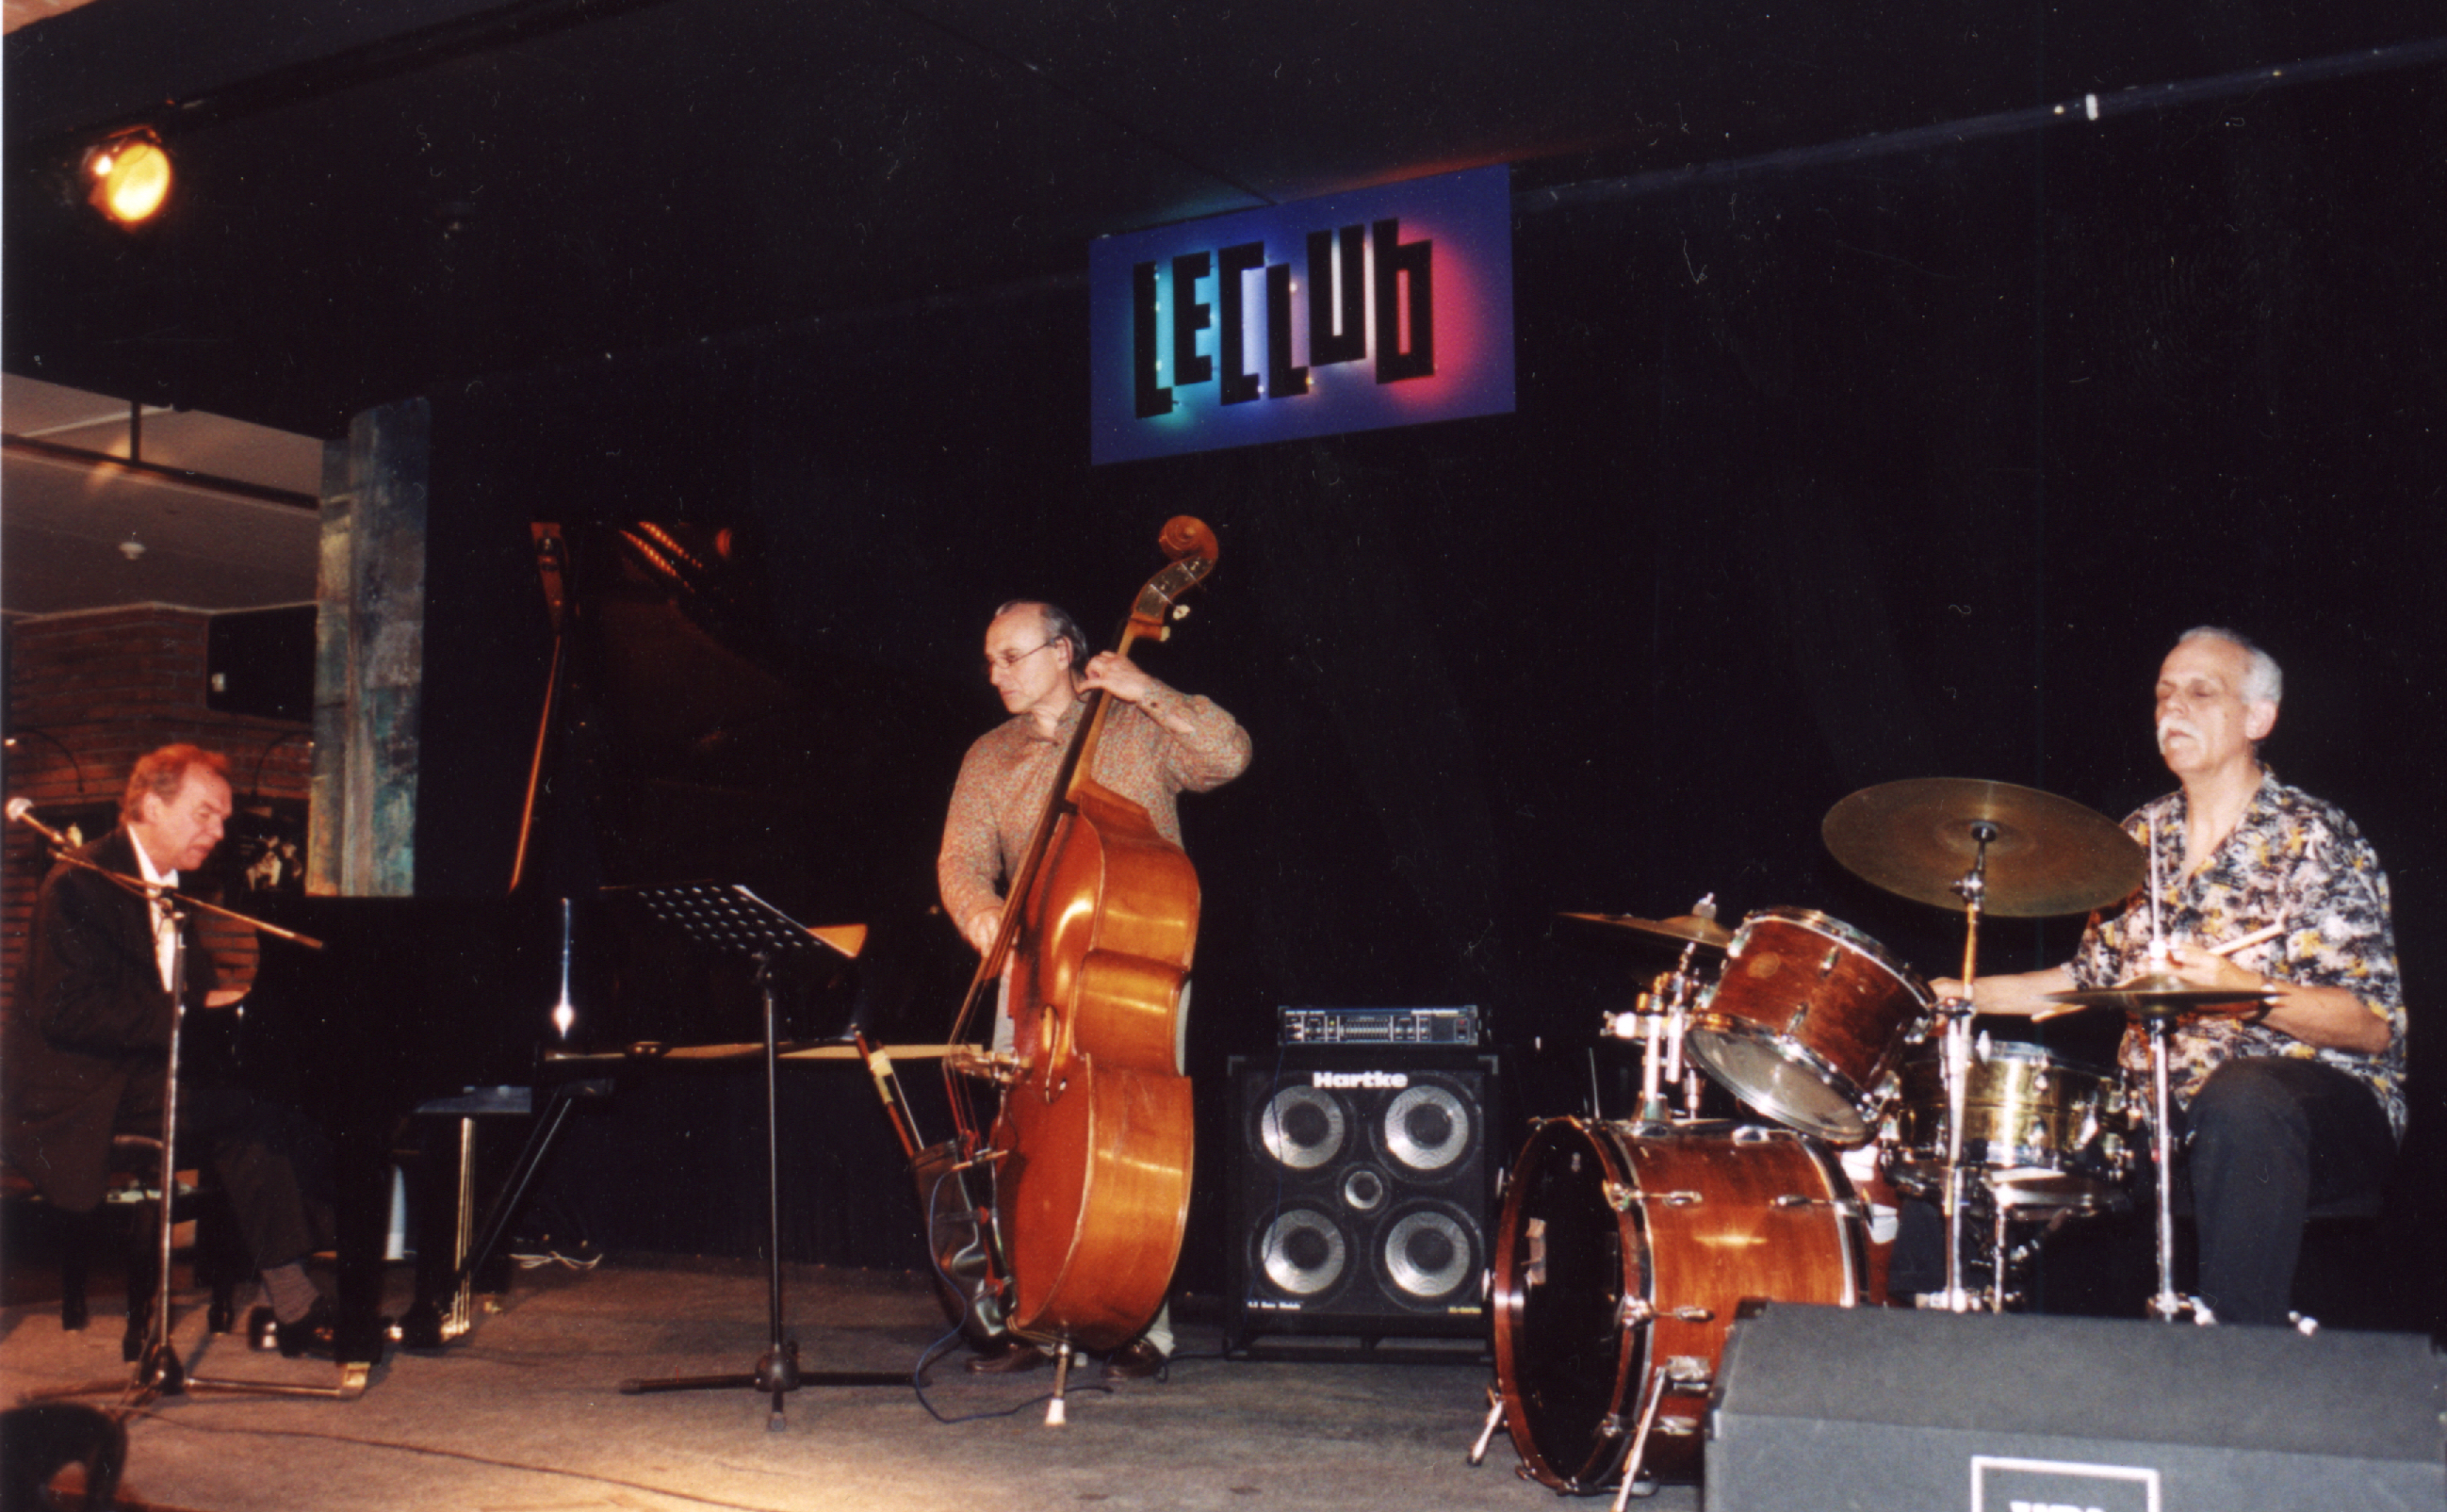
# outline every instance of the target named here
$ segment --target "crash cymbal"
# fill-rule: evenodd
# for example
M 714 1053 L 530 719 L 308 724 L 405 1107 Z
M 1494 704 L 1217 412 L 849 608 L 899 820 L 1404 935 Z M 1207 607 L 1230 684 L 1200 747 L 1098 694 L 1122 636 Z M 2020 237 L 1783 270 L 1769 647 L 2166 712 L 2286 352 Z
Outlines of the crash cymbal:
M 2114 822 L 2081 804 L 2035 789 L 1979 779 L 1929 778 L 1890 783 L 1857 791 L 1831 807 L 1822 824 L 1822 838 L 1838 861 L 1860 878 L 1899 896 L 1954 910 L 1964 906 L 1954 887 L 1980 852 L 1978 826 L 1993 827 L 1986 850 L 1983 912 L 1998 917 L 2037 917 L 2085 912 L 2123 898 L 2142 884 L 2148 868 L 2143 848 Z
M 2256 1011 L 2279 994 L 2271 988 L 2242 990 L 2205 987 L 2170 973 L 2146 973 L 2107 988 L 2043 993 L 2047 1000 L 2076 1008 L 2107 1007 L 2143 1017 L 2169 1016 L 2198 1012 L 2239 1013 Z
M 1721 950 L 1731 943 L 1734 935 L 1712 919 L 1694 915 L 1678 916 L 1664 920 L 1652 920 L 1635 917 L 1582 913 L 1565 913 L 1558 917 L 1626 930 L 1655 937 Z

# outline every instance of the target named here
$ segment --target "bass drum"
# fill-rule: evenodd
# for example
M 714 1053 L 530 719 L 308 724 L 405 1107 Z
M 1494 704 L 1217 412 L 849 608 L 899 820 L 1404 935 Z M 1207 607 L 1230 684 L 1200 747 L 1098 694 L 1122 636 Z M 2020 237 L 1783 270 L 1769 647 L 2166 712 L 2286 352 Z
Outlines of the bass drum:
M 1747 1298 L 1851 1306 L 1863 1300 L 1863 1245 L 1858 1200 L 1841 1169 L 1816 1143 L 1783 1129 L 1701 1125 L 1650 1134 L 1640 1125 L 1565 1119 L 1541 1124 L 1523 1149 L 1507 1182 L 1495 1254 L 1493 1338 L 1505 1420 L 1526 1474 L 1564 1493 L 1585 1494 L 1618 1484 L 1628 1471 L 1664 1480 L 1697 1480 L 1701 1457 L 1700 1420 L 1736 1306 Z M 1643 1442 L 1641 1419 L 1655 1412 Z

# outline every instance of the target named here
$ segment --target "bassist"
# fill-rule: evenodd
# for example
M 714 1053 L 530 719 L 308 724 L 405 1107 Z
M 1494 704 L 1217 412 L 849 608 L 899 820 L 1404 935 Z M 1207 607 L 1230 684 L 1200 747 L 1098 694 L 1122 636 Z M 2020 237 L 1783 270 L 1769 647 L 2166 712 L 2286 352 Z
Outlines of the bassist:
M 1126 655 L 1107 652 L 1090 658 L 1087 638 L 1070 615 L 1051 604 L 1020 599 L 998 609 L 985 635 L 986 671 L 1012 717 L 977 740 L 965 757 L 950 803 L 938 866 L 939 892 L 948 917 L 980 954 L 992 949 L 1005 903 L 1002 890 L 1022 860 L 1091 690 L 1103 690 L 1111 707 L 1091 771 L 1096 783 L 1145 809 L 1156 831 L 1176 847 L 1182 842 L 1175 801 L 1179 792 L 1210 790 L 1239 776 L 1251 759 L 1251 739 L 1230 714 L 1205 697 L 1182 694 L 1141 670 Z M 1155 1373 L 1171 1347 L 1167 1310 L 1160 1311 L 1145 1333 L 1107 1360 L 1108 1378 L 1136 1378 Z M 1048 1357 L 1034 1347 L 1015 1339 L 971 1362 L 971 1370 L 998 1371 L 1033 1369 Z M 996 1014 L 996 1049 L 1009 1049 L 1012 1021 L 1007 1009 Z

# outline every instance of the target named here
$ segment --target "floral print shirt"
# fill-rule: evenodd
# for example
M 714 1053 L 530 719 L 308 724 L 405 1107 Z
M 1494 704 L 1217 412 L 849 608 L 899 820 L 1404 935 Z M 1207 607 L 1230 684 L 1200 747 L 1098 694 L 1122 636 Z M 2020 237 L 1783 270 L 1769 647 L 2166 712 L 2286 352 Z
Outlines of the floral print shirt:
M 2369 1085 L 2400 1141 L 2405 1128 L 2406 1018 L 2394 938 L 2389 886 L 2373 848 L 2340 808 L 2283 784 L 2264 768 L 2262 783 L 2232 832 L 2194 874 L 2183 874 L 2187 800 L 2180 790 L 2147 803 L 2124 821 L 2124 829 L 2148 846 L 2154 840 L 2160 928 L 2168 941 L 2211 946 L 2282 921 L 2282 935 L 2234 954 L 2236 964 L 2286 982 L 2347 990 L 2390 1026 L 2389 1047 L 2375 1056 L 2312 1046 L 2234 1013 L 2202 1013 L 2176 1020 L 2169 1036 L 2171 1090 L 2184 1105 L 2219 1063 L 2237 1056 L 2283 1056 L 2319 1060 Z M 2079 989 L 2106 988 L 2148 971 L 2152 926 L 2149 883 L 2117 908 L 2094 915 L 2069 970 Z M 2118 1058 L 2128 1074 L 2146 1087 L 2151 1071 L 2146 1028 L 2136 1020 L 2125 1032 Z

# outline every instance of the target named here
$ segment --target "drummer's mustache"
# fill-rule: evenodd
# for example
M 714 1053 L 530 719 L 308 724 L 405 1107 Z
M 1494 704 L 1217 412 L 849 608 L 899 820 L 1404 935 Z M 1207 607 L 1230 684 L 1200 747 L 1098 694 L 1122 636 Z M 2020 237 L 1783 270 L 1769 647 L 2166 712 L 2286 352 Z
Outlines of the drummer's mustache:
M 2182 733 L 2197 741 L 2202 738 L 2200 728 L 2195 723 L 2181 715 L 2171 714 L 2160 719 L 2156 727 L 2156 744 L 2163 754 L 2170 734 Z

